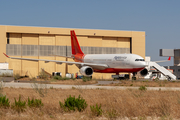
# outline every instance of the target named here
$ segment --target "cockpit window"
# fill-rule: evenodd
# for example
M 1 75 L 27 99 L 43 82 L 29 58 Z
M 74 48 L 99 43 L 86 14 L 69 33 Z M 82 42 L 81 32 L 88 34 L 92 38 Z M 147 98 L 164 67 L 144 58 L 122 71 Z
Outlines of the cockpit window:
M 143 59 L 135 59 L 135 61 L 146 61 Z

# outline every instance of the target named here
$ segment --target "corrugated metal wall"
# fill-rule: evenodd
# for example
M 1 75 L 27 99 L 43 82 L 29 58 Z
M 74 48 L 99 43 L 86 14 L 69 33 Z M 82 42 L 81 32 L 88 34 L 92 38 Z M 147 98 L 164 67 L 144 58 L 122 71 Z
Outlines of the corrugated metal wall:
M 67 48 L 66 50 L 66 46 L 62 46 L 44 45 L 25 45 L 11 44 L 7 44 L 6 47 L 6 51 L 7 55 L 14 56 L 39 56 L 50 56 L 54 54 L 59 55 L 65 56 L 67 51 L 67 55 L 70 56 L 71 56 L 71 46 L 67 46 Z M 123 48 L 105 47 L 90 47 L 82 46 L 81 48 L 84 53 L 87 54 L 117 54 L 126 53 L 130 53 L 130 48 Z

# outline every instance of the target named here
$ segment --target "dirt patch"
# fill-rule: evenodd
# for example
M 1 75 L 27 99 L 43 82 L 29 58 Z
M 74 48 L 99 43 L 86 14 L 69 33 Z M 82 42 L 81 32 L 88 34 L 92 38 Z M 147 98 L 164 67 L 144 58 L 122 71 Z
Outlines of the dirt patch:
M 84 82 L 82 79 L 78 79 L 74 80 L 70 79 L 72 80 L 66 80 L 62 81 L 62 80 L 51 81 L 51 84 L 60 84 L 73 85 L 86 85 L 99 83 L 95 80 L 92 80 Z
M 41 79 L 36 79 L 24 78 L 20 78 L 22 79 L 18 79 L 17 81 L 22 82 L 29 82 L 27 81 L 32 82 L 37 82 L 35 81 L 40 82 L 45 82 L 49 84 L 57 84 L 72 85 L 87 85 L 94 84 L 98 83 L 97 80 L 94 80 L 84 81 L 81 79 L 74 79 L 62 80 L 48 79 L 47 80 Z
M 147 81 L 149 80 L 141 81 L 132 81 L 128 80 L 130 81 L 123 80 L 118 83 L 115 83 L 103 85 L 104 86 L 131 86 L 138 87 L 142 86 L 151 87 L 180 87 L 180 81 Z

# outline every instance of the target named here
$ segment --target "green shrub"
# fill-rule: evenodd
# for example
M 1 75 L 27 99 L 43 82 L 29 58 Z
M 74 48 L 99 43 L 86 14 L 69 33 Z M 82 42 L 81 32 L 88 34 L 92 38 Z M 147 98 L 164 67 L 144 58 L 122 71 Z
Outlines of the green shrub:
M 153 80 L 156 82 L 160 81 L 159 80 L 159 78 L 157 77 Z
M 53 76 L 53 79 L 58 80 L 62 77 L 59 76 Z
M 3 92 L 4 84 L 2 80 L 0 80 L 0 96 L 3 96 Z
M 42 79 L 47 79 L 48 77 L 48 76 L 44 71 L 40 71 L 42 72 L 39 72 L 39 78 Z
M 60 80 L 62 78 L 59 76 L 53 76 L 53 79 Z
M 58 80 L 69 80 L 70 78 L 58 76 L 54 76 L 53 79 Z
M 139 90 L 144 91 L 148 90 L 147 89 L 146 86 L 141 86 L 140 85 Z
M 70 78 L 65 77 L 63 78 L 62 76 L 62 80 L 69 80 Z
M 21 99 L 21 95 L 19 95 L 19 100 L 17 102 L 15 97 L 14 99 L 15 101 L 13 105 L 12 104 L 12 109 L 16 110 L 18 113 L 21 112 L 23 112 L 25 110 L 26 106 L 26 101 L 22 101 Z
M 62 78 L 58 80 L 69 80 L 71 78 L 64 77 L 60 77 Z
M 72 89 L 76 89 L 76 87 L 72 86 Z
M 13 75 L 15 80 L 17 80 L 21 78 L 20 74 L 18 73 Z
M 45 96 L 47 93 L 47 84 L 39 84 L 34 82 L 34 83 L 31 84 L 31 86 L 35 91 L 36 92 L 41 96 L 39 97 L 45 97 Z
M 111 109 L 107 111 L 107 114 L 110 119 L 114 119 L 117 118 L 118 114 L 118 113 L 115 109 Z
M 83 76 L 82 81 L 83 79 L 83 83 L 84 82 L 92 80 L 92 77 L 89 77 Z
M 42 101 L 40 100 L 42 99 L 34 99 L 33 97 L 31 101 L 28 96 L 28 106 L 31 107 L 42 107 L 43 105 Z
M 85 79 L 81 79 L 84 81 L 82 82 L 87 82 L 87 80 Z
M 86 103 L 85 99 L 83 99 L 79 94 L 79 97 L 77 98 L 74 97 L 76 96 L 72 97 L 71 98 L 71 94 L 66 100 L 64 100 L 65 103 L 64 104 L 59 101 L 60 107 L 64 109 L 66 111 L 72 111 L 70 110 L 75 111 L 76 109 L 80 112 L 81 112 L 87 107 L 87 103 Z
M 98 104 L 95 105 L 97 106 L 90 106 L 92 114 L 96 116 L 98 116 L 102 115 L 101 103 L 98 107 Z
M 4 95 L 0 96 L 0 107 L 9 107 L 10 105 L 9 99 L 5 97 L 7 96 L 5 95 L 6 96 L 2 96 Z

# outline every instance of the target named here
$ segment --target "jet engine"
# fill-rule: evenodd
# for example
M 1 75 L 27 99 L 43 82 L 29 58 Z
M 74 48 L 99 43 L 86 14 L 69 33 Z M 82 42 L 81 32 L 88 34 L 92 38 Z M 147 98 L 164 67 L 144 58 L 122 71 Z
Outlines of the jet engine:
M 93 69 L 91 67 L 87 66 L 84 66 L 80 68 L 80 73 L 85 76 L 92 76 L 93 72 Z
M 145 68 L 141 71 L 140 72 L 141 76 L 146 76 L 148 74 L 148 70 Z

